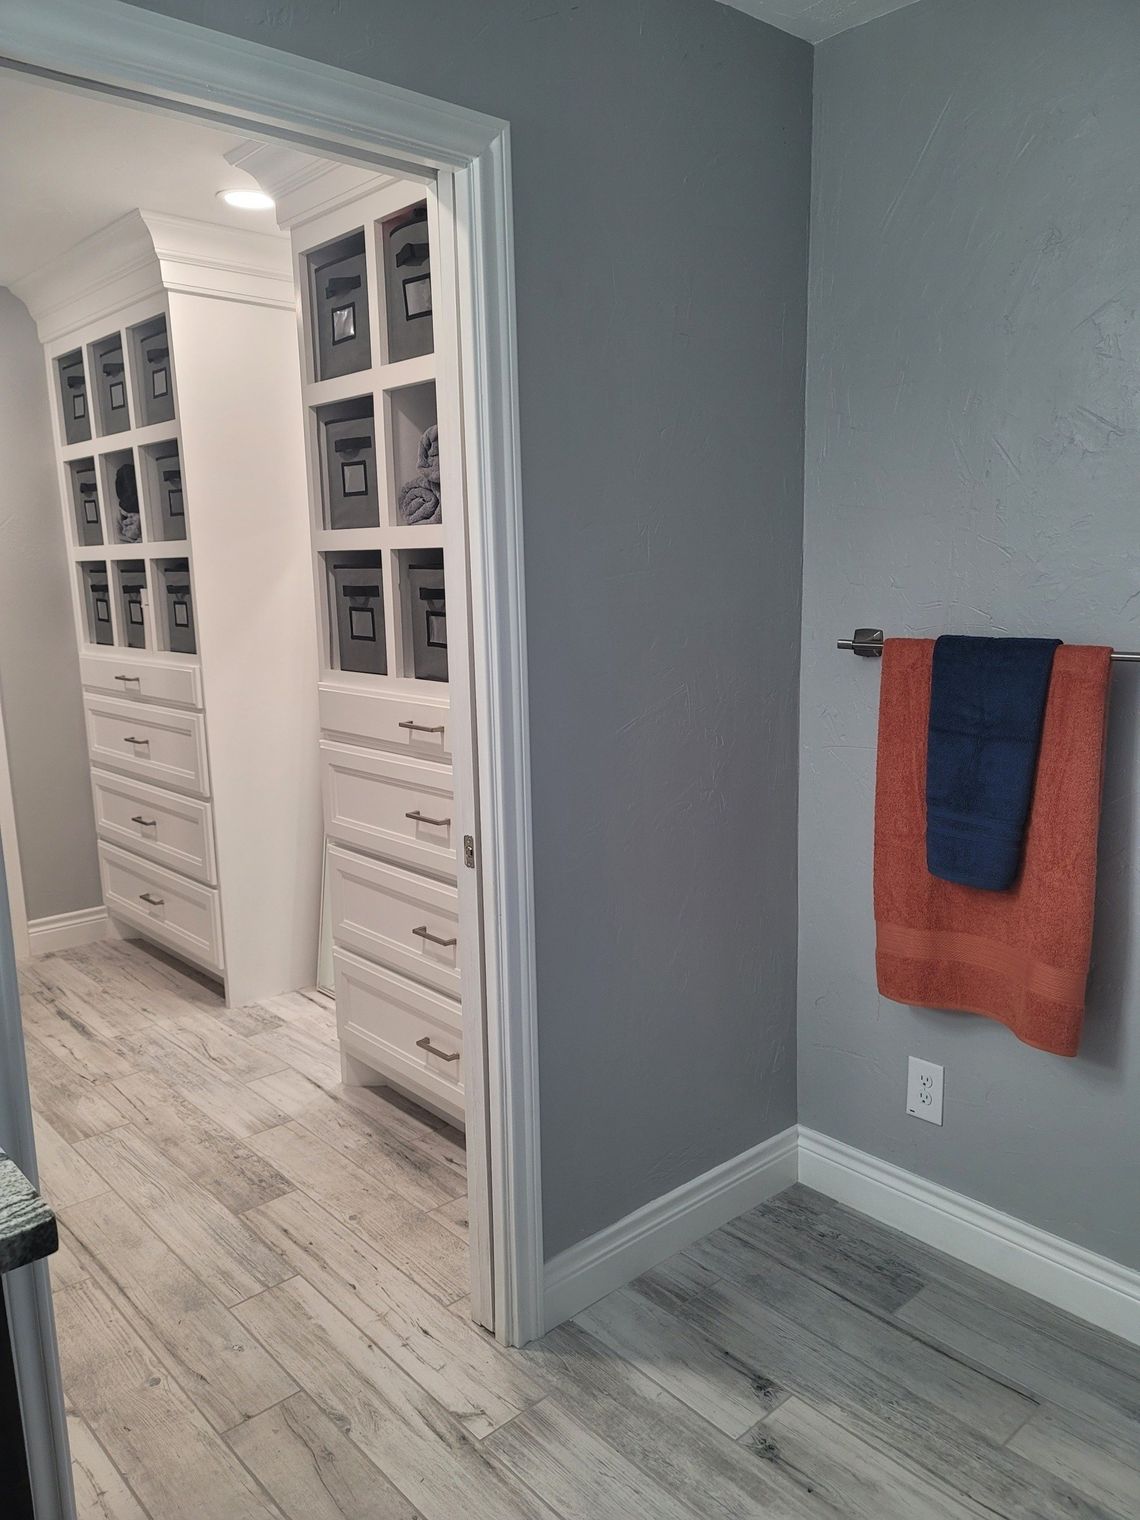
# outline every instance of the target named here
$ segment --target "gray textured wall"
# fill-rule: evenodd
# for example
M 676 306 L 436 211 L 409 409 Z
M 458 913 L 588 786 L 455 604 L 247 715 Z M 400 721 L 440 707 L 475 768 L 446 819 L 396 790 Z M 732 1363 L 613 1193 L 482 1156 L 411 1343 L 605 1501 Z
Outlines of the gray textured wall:
M 549 1256 L 795 1121 L 796 750 L 802 497 L 802 415 L 810 149 L 811 48 L 710 0 L 434 0 L 267 6 L 260 0 L 161 0 L 150 7 L 502 116 L 512 122 L 532 741 L 545 1244 Z
M 1140 8 L 1123 0 L 930 0 L 822 45 L 816 55 L 816 119 L 807 436 L 801 800 L 800 1115 L 801 1121 L 1133 1266 L 1140 1266 L 1140 986 L 1137 963 L 1137 732 L 1140 721 L 1140 668 L 1115 668 L 1094 969 L 1083 1053 L 1071 1063 L 1024 1048 L 1004 1029 L 970 1016 L 910 1010 L 877 998 L 873 961 L 871 834 L 878 667 L 833 650 L 856 624 L 880 624 L 893 634 L 1036 634 L 1140 648 L 1140 197 Z M 907 1054 L 946 1064 L 946 1124 L 940 1131 L 903 1115 Z
M 23 882 L 29 920 L 102 904 L 73 618 L 70 599 L 42 348 L 27 310 L 8 290 L 0 288 L 0 678 Z

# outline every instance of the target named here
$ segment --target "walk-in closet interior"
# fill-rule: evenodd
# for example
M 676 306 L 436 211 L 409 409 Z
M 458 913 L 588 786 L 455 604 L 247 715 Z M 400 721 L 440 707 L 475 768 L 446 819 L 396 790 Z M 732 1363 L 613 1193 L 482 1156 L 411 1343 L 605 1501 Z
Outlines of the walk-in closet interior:
M 375 1275 L 390 1269 L 418 1322 L 492 1321 L 486 1187 L 471 1186 L 481 1216 L 469 1230 L 466 1096 L 481 1072 L 478 926 L 458 870 L 475 855 L 470 704 L 467 695 L 462 424 L 450 225 L 435 184 L 350 165 L 0 73 L 0 115 L 24 150 L 5 164 L 0 363 L 23 474 L 15 506 L 26 563 L 5 570 L 4 737 L 12 771 L 4 846 L 10 876 L 22 875 L 23 1014 L 42 1169 L 75 1270 L 100 1282 L 136 1327 L 146 1271 L 211 1297 L 214 1327 L 153 1331 L 190 1379 L 207 1423 L 222 1430 L 282 1394 L 266 1356 L 244 1356 L 238 1383 L 223 1395 L 206 1361 L 237 1356 L 241 1327 L 215 1320 L 258 1285 L 282 1282 L 339 1250 Z M 82 1408 L 86 1346 L 60 1306 L 63 1352 Z

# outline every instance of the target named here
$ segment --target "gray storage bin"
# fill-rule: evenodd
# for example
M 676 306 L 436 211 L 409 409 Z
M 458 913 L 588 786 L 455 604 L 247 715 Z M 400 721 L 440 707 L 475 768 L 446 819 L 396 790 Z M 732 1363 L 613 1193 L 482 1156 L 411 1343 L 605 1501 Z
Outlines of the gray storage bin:
M 146 571 L 142 561 L 124 561 L 118 567 L 121 617 L 125 642 L 128 647 L 137 649 L 146 647 L 144 599 L 146 590 Z
M 183 540 L 187 537 L 184 490 L 179 452 L 176 444 L 161 445 L 162 452 L 156 451 L 153 457 L 154 512 L 152 519 L 152 528 L 156 537 L 165 540 Z
M 106 563 L 96 563 L 82 565 L 84 599 L 86 611 L 88 636 L 90 642 L 97 645 L 112 645 L 114 639 L 109 586 Z
M 434 346 L 430 258 L 426 200 L 386 220 L 382 225 L 388 363 L 432 353 Z
M 166 318 L 162 316 L 132 329 L 132 357 L 137 389 L 137 407 L 140 425 L 146 426 L 173 420 L 175 415 L 173 377 Z
M 189 562 L 183 559 L 166 562 L 162 568 L 168 648 L 173 652 L 196 654 L 196 644 Z
M 417 679 L 446 681 L 448 677 L 446 605 L 443 564 L 415 562 L 408 565 L 406 575 L 412 650 L 412 675 Z
M 380 522 L 374 416 L 371 401 L 363 400 L 322 408 L 319 414 L 322 442 L 326 527 L 335 530 L 374 527 Z
M 309 254 L 311 305 L 314 358 L 317 379 L 322 380 L 369 368 L 371 364 L 368 291 L 364 233 L 360 231 Z
M 335 621 L 337 662 L 341 670 L 384 675 L 387 671 L 381 562 L 379 552 L 360 551 L 330 556 L 328 561 L 330 592 Z
M 97 399 L 99 430 L 102 435 L 110 435 L 128 430 L 131 426 L 126 369 L 122 340 L 117 333 L 92 346 L 93 383 Z
M 76 542 L 83 547 L 103 544 L 103 534 L 99 508 L 97 474 L 95 463 L 92 458 L 72 462 L 69 466 L 76 531 Z
M 76 350 L 60 357 L 56 362 L 64 436 L 67 445 L 89 440 L 91 436 L 90 408 L 81 350 Z

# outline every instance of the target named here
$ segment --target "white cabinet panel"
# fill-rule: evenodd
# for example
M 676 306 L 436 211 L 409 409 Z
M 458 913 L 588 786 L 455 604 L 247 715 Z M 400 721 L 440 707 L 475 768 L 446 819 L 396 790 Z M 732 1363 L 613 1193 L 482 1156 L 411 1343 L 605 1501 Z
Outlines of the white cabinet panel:
M 449 728 L 450 708 L 446 698 L 405 695 L 389 690 L 369 690 L 325 683 L 321 685 L 319 695 L 321 728 L 326 734 L 358 740 L 404 755 L 451 764 L 452 748 Z
M 196 663 L 182 663 L 152 655 L 147 659 L 135 658 L 124 652 L 111 654 L 81 653 L 80 660 L 82 684 L 89 690 L 130 700 L 149 701 L 196 708 L 202 708 L 200 669 Z
M 94 764 L 122 771 L 148 781 L 204 796 L 210 792 L 204 723 L 200 714 L 159 708 L 125 700 L 98 697 L 89 693 L 84 698 L 90 759 Z
M 334 944 L 364 955 L 458 1000 L 461 992 L 458 964 L 458 896 L 455 888 L 333 846 L 328 847 Z
M 449 1000 L 394 973 L 340 951 L 334 957 L 338 1033 L 343 1050 L 445 1113 L 462 1127 L 464 1120 L 463 1063 L 459 1010 Z
M 203 882 L 216 884 L 212 818 L 210 803 L 147 785 L 137 780 L 98 769 L 91 770 L 97 829 L 101 838 Z
M 220 972 L 223 967 L 222 945 L 218 893 L 160 866 L 105 843 L 99 843 L 99 853 L 104 899 L 111 914 L 141 928 L 145 933 L 205 967 Z
M 399 864 L 454 880 L 456 873 L 456 840 L 451 770 L 428 762 L 325 742 L 321 745 L 326 834 L 331 840 L 382 856 Z

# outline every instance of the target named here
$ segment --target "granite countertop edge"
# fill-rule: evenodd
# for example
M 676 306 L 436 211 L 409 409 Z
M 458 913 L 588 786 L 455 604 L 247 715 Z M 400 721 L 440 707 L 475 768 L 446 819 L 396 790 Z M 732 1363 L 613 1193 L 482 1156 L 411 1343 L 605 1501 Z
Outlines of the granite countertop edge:
M 58 1248 L 58 1230 L 55 1216 L 38 1191 L 5 1153 L 0 1150 L 0 1273 L 5 1273 L 53 1254 Z

